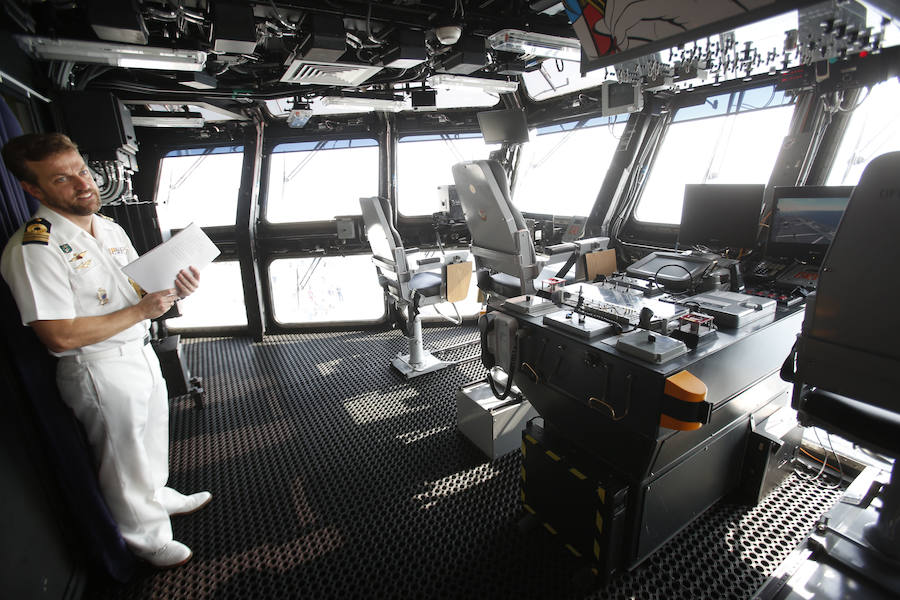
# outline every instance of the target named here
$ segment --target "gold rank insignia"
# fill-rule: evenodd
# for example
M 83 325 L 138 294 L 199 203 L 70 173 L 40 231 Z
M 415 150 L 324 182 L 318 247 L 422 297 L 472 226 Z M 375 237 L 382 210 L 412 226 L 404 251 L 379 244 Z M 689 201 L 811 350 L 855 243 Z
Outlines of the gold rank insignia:
M 99 301 L 99 305 L 104 305 L 108 303 L 109 300 L 107 291 L 103 288 L 98 288 L 97 296 Z
M 48 245 L 51 226 L 51 223 L 45 219 L 38 217 L 29 221 L 26 225 L 23 235 L 22 245 L 33 244 Z
M 141 297 L 145 296 L 147 292 L 142 288 L 139 284 L 129 277 L 128 280 L 131 285 L 140 298 Z
M 98 212 L 99 213 L 94 213 L 98 216 L 108 221 L 114 222 L 116 221 L 112 218 L 108 216 Z

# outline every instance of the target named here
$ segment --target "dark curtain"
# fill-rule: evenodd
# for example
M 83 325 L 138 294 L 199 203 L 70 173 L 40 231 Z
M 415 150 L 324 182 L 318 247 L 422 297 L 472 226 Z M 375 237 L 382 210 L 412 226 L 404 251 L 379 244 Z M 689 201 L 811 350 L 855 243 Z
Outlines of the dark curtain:
M 15 302 L 4 280 L 0 288 L 1 331 L 13 362 L 12 367 L 20 379 L 29 398 L 37 429 L 41 432 L 47 457 L 55 474 L 78 544 L 78 553 L 118 581 L 128 581 L 134 572 L 135 559 L 124 543 L 100 493 L 93 465 L 82 429 L 70 410 L 60 399 L 55 383 L 55 358 L 49 354 L 30 328 L 23 326 Z M 36 210 L 38 201 L 23 192 L 17 180 L 0 163 L 0 248 L 4 247 L 11 236 Z M 21 128 L 5 101 L 0 96 L 0 147 L 12 138 L 22 134 Z M 28 543 L 21 539 L 12 543 Z

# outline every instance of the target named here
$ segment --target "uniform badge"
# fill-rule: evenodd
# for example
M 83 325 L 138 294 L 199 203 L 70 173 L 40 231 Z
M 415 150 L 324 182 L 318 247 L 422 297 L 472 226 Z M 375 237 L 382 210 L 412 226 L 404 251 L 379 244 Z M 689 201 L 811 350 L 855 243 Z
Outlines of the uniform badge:
M 62 252 L 67 254 L 72 252 L 74 250 L 73 249 L 70 244 L 63 244 L 59 245 L 59 249 L 60 248 Z
M 69 257 L 69 262 L 76 262 L 81 260 L 85 258 L 87 251 L 81 251 L 74 254 L 70 259 Z
M 112 247 L 108 248 L 108 250 L 111 255 L 119 255 L 119 254 L 123 255 L 127 253 L 127 248 L 125 247 Z
M 99 301 L 99 305 L 106 305 L 109 300 L 107 291 L 103 288 L 98 288 L 97 296 Z
M 89 258 L 78 264 L 75 267 L 76 270 L 85 269 L 89 267 L 92 263 L 92 259 Z
M 31 220 L 26 224 L 23 235 L 22 245 L 33 244 L 48 245 L 51 226 L 50 222 L 43 218 L 38 217 Z

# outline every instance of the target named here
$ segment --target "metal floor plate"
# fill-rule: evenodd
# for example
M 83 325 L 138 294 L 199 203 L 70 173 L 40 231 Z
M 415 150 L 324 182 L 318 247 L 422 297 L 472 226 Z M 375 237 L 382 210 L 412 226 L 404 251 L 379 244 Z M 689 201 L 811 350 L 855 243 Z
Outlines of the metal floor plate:
M 646 599 L 746 598 L 751 596 L 837 498 L 838 494 L 792 476 L 754 509 L 720 502 L 633 572 L 618 576 L 607 586 L 584 593 L 571 583 L 579 564 L 546 533 L 519 531 L 519 453 L 489 462 L 455 430 L 455 389 L 485 375 L 479 360 L 471 361 L 407 381 L 390 366 L 390 359 L 405 347 L 406 340 L 396 331 L 319 333 L 270 336 L 258 344 L 246 338 L 185 338 L 183 350 L 192 374 L 204 377 L 205 408 L 196 411 L 188 396 L 171 403 L 171 486 L 185 492 L 212 490 L 215 500 L 198 514 L 172 519 L 176 538 L 190 546 L 196 555 L 186 566 L 167 571 L 142 570 L 130 584 L 120 585 L 95 576 L 89 583 L 85 598 L 207 598 L 243 600 L 261 598 L 547 598 Z M 476 328 L 426 328 L 425 344 L 445 345 L 477 338 Z M 477 352 L 477 345 L 447 354 L 450 361 Z

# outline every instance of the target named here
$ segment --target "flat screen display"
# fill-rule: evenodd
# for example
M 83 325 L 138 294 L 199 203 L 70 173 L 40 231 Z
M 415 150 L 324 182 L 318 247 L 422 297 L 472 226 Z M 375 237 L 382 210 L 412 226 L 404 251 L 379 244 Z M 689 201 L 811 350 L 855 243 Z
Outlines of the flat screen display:
M 759 228 L 760 217 L 765 189 L 764 184 L 686 184 L 678 241 L 681 246 L 703 245 L 718 249 L 727 248 L 752 248 L 756 246 Z
M 528 129 L 524 110 L 514 108 L 494 111 L 486 111 L 477 113 L 477 117 L 485 143 L 489 144 L 506 143 L 523 143 L 529 141 Z
M 806 186 L 802 187 L 775 187 L 773 197 L 773 209 L 766 251 L 767 256 L 781 258 L 790 258 L 806 261 L 820 260 L 824 255 L 834 236 L 854 188 L 850 186 Z

